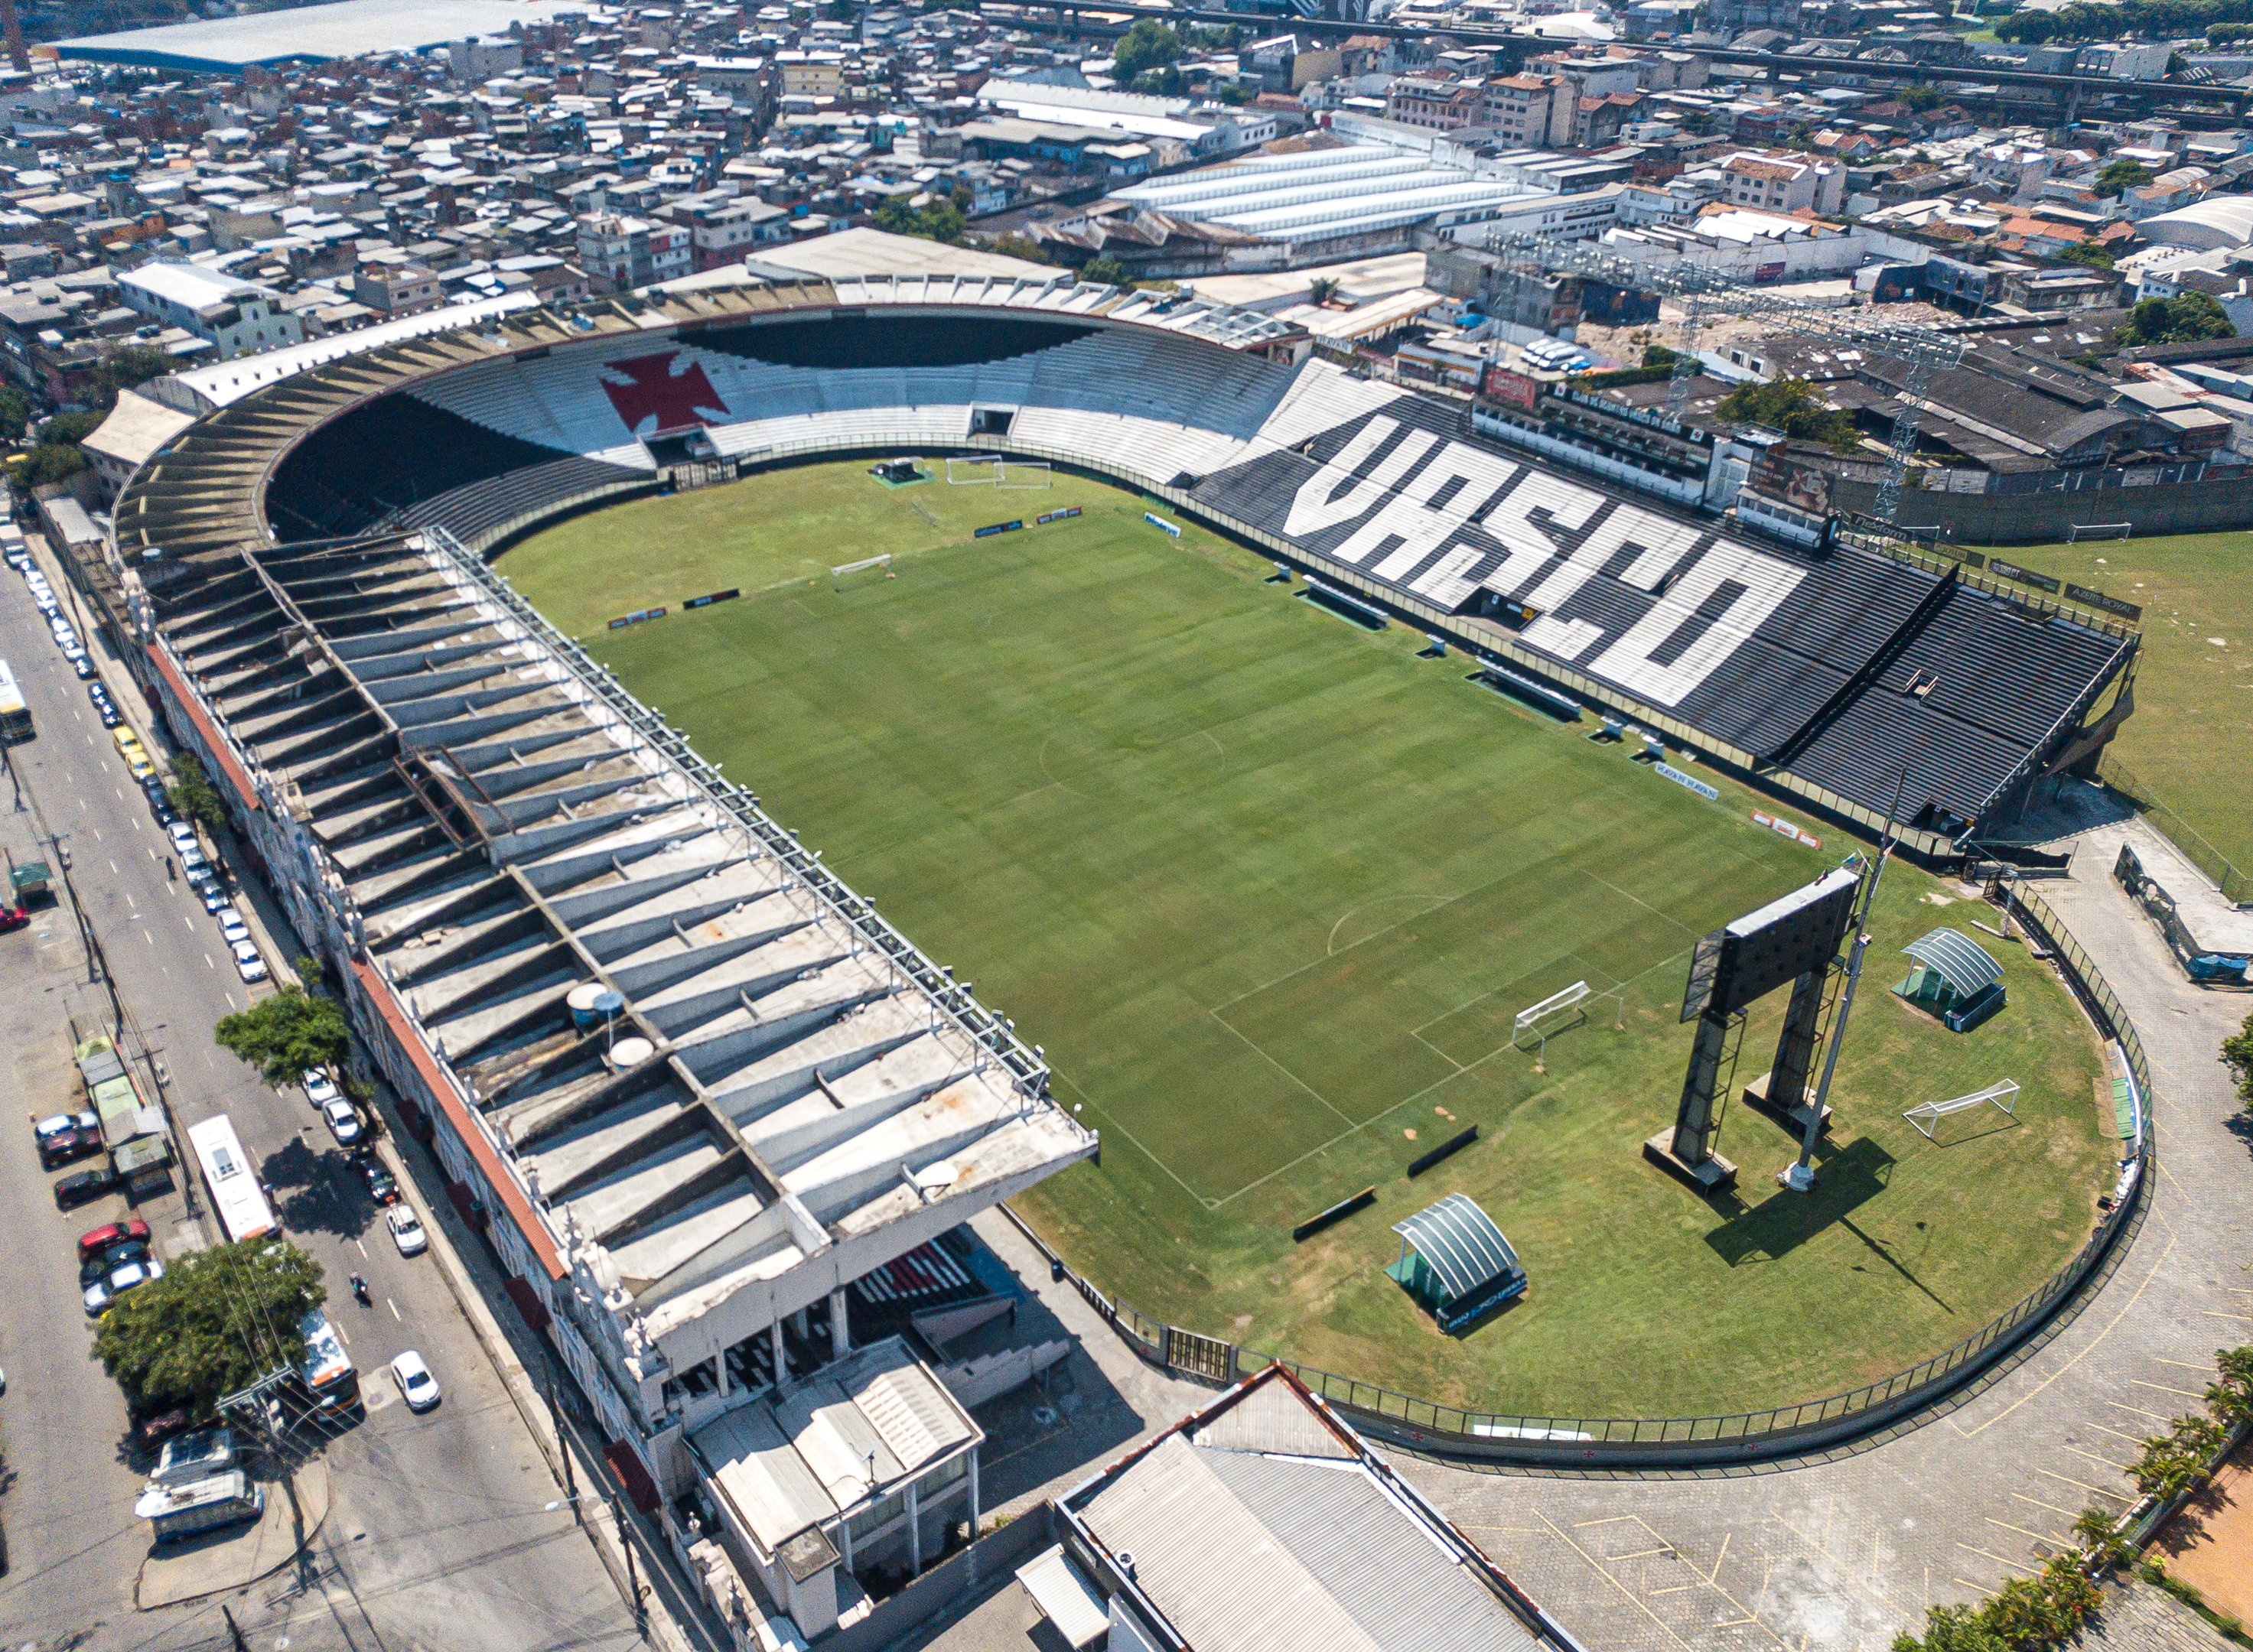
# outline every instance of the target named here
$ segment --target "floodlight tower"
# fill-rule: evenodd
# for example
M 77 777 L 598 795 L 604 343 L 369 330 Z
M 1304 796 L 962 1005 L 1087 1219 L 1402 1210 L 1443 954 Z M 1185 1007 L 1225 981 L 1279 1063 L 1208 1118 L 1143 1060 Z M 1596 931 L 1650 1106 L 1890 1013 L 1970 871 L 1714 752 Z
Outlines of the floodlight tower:
M 1870 921 L 1880 882 L 1897 837 L 1896 819 L 1908 767 L 1904 763 L 1887 816 L 1880 850 L 1859 891 L 1852 920 L 1854 932 L 1838 1006 L 1816 1094 L 1808 1108 L 1800 1154 L 1794 1164 L 1777 1173 L 1776 1181 L 1790 1191 L 1811 1191 L 1817 1179 L 1811 1156 L 1825 1120 L 1827 1098 L 1843 1044 L 1866 948 L 1871 939 Z
M 1697 338 L 1703 323 L 1719 314 L 1740 315 L 1831 345 L 1900 360 L 1906 368 L 1886 465 L 1872 513 L 1890 526 L 1895 519 L 1933 374 L 1961 366 L 1966 347 L 1957 337 L 1881 320 L 1846 320 L 1837 312 L 1747 286 L 1719 272 L 1683 261 L 1663 266 L 1627 258 L 1598 244 L 1496 227 L 1485 234 L 1487 249 L 1551 270 L 1590 278 L 1628 289 L 1654 290 L 1684 303 L 1689 322 L 1683 361 L 1677 362 L 1669 397 L 1678 417 L 1694 373 Z

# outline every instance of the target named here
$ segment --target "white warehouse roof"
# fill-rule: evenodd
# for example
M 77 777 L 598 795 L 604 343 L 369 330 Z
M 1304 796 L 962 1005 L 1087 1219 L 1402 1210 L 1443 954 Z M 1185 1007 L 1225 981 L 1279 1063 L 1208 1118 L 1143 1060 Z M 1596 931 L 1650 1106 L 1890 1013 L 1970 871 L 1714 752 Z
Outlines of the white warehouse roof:
M 1446 223 L 1486 216 L 1498 205 L 1528 196 L 1525 187 L 1376 144 L 1257 157 L 1143 183 L 1118 192 L 1118 199 L 1191 221 L 1217 224 L 1273 240 L 1305 243 L 1383 230 L 1438 216 Z
M 318 61 L 394 52 L 415 51 L 464 38 L 506 32 L 512 24 L 542 25 L 560 11 L 586 10 L 573 0 L 338 0 L 335 3 L 80 37 L 57 42 L 55 50 L 64 59 L 219 73 L 238 73 L 247 66 L 293 60 Z
M 2143 220 L 2138 228 L 2146 240 L 2153 243 L 2203 249 L 2243 247 L 2253 242 L 2253 197 L 2222 194 Z

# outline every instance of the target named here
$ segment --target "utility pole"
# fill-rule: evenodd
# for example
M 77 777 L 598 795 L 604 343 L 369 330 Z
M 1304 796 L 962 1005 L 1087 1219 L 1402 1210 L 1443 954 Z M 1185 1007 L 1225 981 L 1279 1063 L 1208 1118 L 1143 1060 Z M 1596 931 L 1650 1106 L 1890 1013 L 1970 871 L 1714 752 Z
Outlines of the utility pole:
M 645 1641 L 647 1637 L 647 1614 L 636 1568 L 634 1542 L 622 1503 L 615 1493 L 605 1493 L 620 1544 L 625 1558 L 630 1602 L 638 1630 Z

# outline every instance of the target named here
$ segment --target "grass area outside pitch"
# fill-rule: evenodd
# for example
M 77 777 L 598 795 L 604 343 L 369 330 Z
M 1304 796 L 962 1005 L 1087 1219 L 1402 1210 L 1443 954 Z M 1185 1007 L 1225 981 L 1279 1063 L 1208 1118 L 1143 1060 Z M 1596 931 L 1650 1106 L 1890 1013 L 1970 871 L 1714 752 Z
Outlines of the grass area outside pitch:
M 976 541 L 992 490 L 885 490 L 843 464 L 801 469 L 578 519 L 508 553 L 514 584 L 741 779 L 903 930 L 1046 1049 L 1060 1098 L 1105 1133 L 1104 1161 L 1057 1176 L 1020 1203 L 1078 1268 L 1150 1314 L 1422 1396 L 1501 1411 L 1579 1415 L 1726 1412 L 1820 1395 L 1896 1370 L 1960 1339 L 2043 1280 L 2088 1235 L 2112 1152 L 2099 1131 L 2102 1069 L 2088 1024 L 2041 965 L 1971 929 L 1971 908 L 1909 866 L 1890 872 L 1819 1189 L 1802 1198 L 1768 1182 L 1796 1144 L 1748 1109 L 1730 1108 L 1719 1144 L 1746 1171 L 1739 1202 L 1701 1202 L 1641 1161 L 1639 1142 L 1670 1121 L 1690 1038 L 1675 1019 L 1693 938 L 1816 875 L 1850 846 L 1833 832 L 1818 854 L 1749 822 L 1757 797 L 1723 780 L 1718 805 L 1463 680 L 1466 661 L 1417 659 L 1412 632 L 1365 633 L 1263 582 L 1272 566 L 1191 526 L 1177 542 L 1141 521 L 1142 500 L 1060 472 L 1043 507 L 1084 506 L 1080 519 Z M 1532 1276 L 1528 1297 L 1466 1336 L 1444 1338 L 1380 1270 L 1398 1249 L 1390 1223 L 1455 1189 L 1476 1197 L 1510 1237 Z M 1952 1036 L 1883 992 L 1905 941 L 1952 921 L 2003 960 L 2011 1007 L 1971 1037 Z M 1516 1012 L 1580 979 L 1624 993 L 1626 1032 L 1602 1019 L 1549 1041 L 1546 1073 L 1510 1042 Z M 1901 1112 L 2006 1077 L 2025 1086 L 2017 1119 L 1929 1144 Z M 600 617 L 732 583 L 745 600 L 611 635 Z M 1297 1247 L 1294 1222 L 1371 1181 L 1378 1206 Z M 829 567 L 888 549 L 899 578 L 833 592 Z M 1406 1161 L 1472 1122 L 1483 1139 L 1413 1184 Z M 1778 993 L 1752 1017 L 1740 1079 L 1762 1069 L 1782 1011 Z
M 2136 709 L 2116 737 L 2113 750 L 2152 796 L 2145 801 L 2164 805 L 2243 872 L 2253 876 L 2253 810 L 2247 807 L 2245 729 L 2253 720 L 2253 533 L 2233 532 L 1994 549 L 1991 554 L 2060 579 L 2091 587 L 2144 607 Z

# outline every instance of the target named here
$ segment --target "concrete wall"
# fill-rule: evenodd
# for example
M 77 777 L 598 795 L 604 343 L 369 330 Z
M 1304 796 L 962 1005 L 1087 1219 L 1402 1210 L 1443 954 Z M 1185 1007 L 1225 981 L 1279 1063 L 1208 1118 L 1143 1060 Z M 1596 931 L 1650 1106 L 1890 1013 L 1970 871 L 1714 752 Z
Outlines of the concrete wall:
M 2253 527 L 2253 480 L 2206 480 L 2195 483 L 2050 493 L 1975 494 L 1914 491 L 1902 493 L 1898 521 L 1904 527 L 1943 527 L 1957 543 L 2012 545 L 2044 543 L 2065 539 L 2070 526 L 2128 521 L 2136 537 Z M 1870 512 L 1877 491 L 1874 484 L 1842 479 L 1832 483 L 1832 505 L 1842 512 Z

